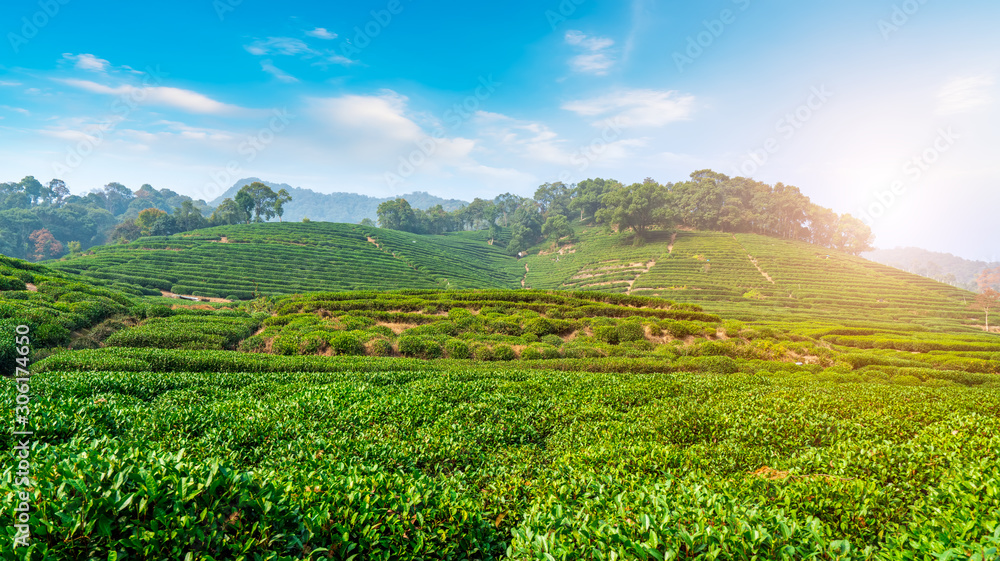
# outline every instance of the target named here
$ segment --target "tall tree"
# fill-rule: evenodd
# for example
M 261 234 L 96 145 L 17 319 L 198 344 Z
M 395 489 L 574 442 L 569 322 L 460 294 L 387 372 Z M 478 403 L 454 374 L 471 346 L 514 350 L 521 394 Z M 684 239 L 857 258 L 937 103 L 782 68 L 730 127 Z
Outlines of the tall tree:
M 235 196 L 234 201 L 240 212 L 240 214 L 246 223 L 250 222 L 255 204 L 253 197 L 249 191 L 249 186 L 245 186 L 239 190 Z
M 991 288 L 986 288 L 983 292 L 977 295 L 972 307 L 985 313 L 986 331 L 990 331 L 989 319 L 990 311 L 994 309 L 1000 308 L 1000 293 Z
M 128 207 L 130 202 L 135 198 L 135 194 L 122 184 L 115 182 L 111 182 L 96 194 L 103 200 L 106 209 L 116 216 L 124 213 Z
M 869 226 L 860 220 L 849 214 L 845 214 L 840 217 L 834 241 L 834 247 L 839 250 L 855 255 L 871 250 L 874 237 Z
M 135 221 L 135 223 L 139 228 L 143 236 L 147 236 L 151 235 L 151 229 L 152 225 L 159 217 L 168 214 L 165 212 L 156 208 L 148 208 L 141 211 Z
M 34 245 L 34 250 L 32 256 L 34 260 L 39 261 L 60 256 L 64 251 L 63 244 L 56 239 L 48 229 L 40 229 L 30 234 L 29 239 Z
M 409 203 L 403 198 L 382 202 L 377 209 L 378 220 L 380 227 L 390 229 L 405 231 L 412 231 L 415 225 L 415 214 Z
M 993 269 L 987 269 L 983 271 L 977 276 L 976 281 L 978 286 L 981 291 L 985 291 L 987 289 L 991 289 L 1000 290 L 1000 267 Z
M 291 201 L 293 199 L 286 190 L 282 188 L 277 192 L 274 204 L 274 211 L 278 218 L 281 223 L 284 212 L 283 205 Z
M 599 224 L 604 224 L 615 228 L 619 231 L 632 230 L 640 238 L 644 238 L 648 230 L 656 226 L 668 226 L 672 221 L 675 215 L 668 206 L 668 192 L 666 187 L 653 182 L 631 184 L 627 187 L 622 187 L 606 193 L 602 197 L 603 208 L 596 214 L 595 219 Z

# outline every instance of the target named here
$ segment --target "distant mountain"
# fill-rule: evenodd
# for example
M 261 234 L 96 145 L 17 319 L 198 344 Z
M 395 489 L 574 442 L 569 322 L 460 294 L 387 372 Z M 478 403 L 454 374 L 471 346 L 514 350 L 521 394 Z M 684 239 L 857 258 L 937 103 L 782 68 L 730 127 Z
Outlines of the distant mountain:
M 934 252 L 913 247 L 901 248 L 891 249 L 880 249 L 861 255 L 867 259 L 969 290 L 977 290 L 976 278 L 983 270 L 1000 267 L 1000 262 L 971 261 L 948 253 Z
M 265 181 L 253 177 L 239 180 L 228 190 L 210 203 L 215 208 L 225 199 L 234 197 L 241 187 L 258 180 L 276 191 L 283 188 L 291 195 L 292 201 L 284 206 L 283 221 L 300 221 L 305 217 L 317 221 L 345 223 L 358 223 L 365 218 L 377 219 L 376 211 L 379 204 L 398 197 L 377 198 L 359 194 L 338 192 L 329 194 L 318 193 L 311 190 Z M 447 211 L 456 210 L 469 203 L 453 199 L 444 199 L 421 191 L 398 196 L 407 200 L 413 208 L 427 209 L 439 204 Z

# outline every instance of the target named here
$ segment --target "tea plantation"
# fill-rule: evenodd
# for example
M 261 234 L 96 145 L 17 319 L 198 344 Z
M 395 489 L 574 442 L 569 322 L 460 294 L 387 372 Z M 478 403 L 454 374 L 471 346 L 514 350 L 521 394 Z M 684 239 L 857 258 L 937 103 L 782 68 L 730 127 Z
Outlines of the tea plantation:
M 424 236 L 357 226 L 308 223 L 230 226 L 100 248 L 81 256 L 41 265 L 0 257 L 0 353 L 6 375 L 22 352 L 13 339 L 18 324 L 30 327 L 33 350 L 30 383 L 0 379 L 1 420 L 14 427 L 17 395 L 30 395 L 31 547 L 13 550 L 14 527 L 4 524 L 0 559 L 332 559 L 351 560 L 490 559 L 575 560 L 754 559 L 895 560 L 1000 559 L 1000 336 L 984 332 L 963 291 L 857 258 L 798 242 L 745 234 L 658 232 L 641 245 L 594 229 L 580 231 L 571 245 L 537 247 L 519 261 L 486 244 L 480 233 Z M 0 518 L 14 520 L 18 471 L 9 461 L 0 475 Z M 224 304 L 188 303 L 159 297 L 160 291 L 242 299 Z M 22 437 L 3 432 L 0 447 L 13 451 Z

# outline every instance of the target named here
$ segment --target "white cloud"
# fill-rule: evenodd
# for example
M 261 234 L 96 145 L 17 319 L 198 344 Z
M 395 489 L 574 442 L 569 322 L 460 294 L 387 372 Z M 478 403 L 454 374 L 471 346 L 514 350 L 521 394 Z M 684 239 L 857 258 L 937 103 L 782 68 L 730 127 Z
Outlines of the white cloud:
M 286 37 L 270 37 L 265 40 L 259 40 L 249 45 L 245 45 L 244 48 L 253 55 L 261 56 L 268 55 L 286 55 L 307 54 L 313 52 L 306 43 L 298 39 Z
M 358 138 L 373 138 L 398 142 L 415 142 L 425 136 L 420 126 L 405 115 L 408 98 L 390 90 L 386 90 L 375 96 L 355 95 L 345 95 L 340 97 L 317 99 L 313 100 L 314 110 L 317 116 L 340 132 L 354 135 Z
M 300 80 L 276 67 L 270 59 L 266 59 L 261 61 L 262 70 L 272 75 L 279 81 L 289 83 L 294 83 Z
M 63 79 L 58 81 L 89 92 L 107 95 L 117 95 L 134 102 L 138 105 L 146 103 L 169 106 L 189 112 L 203 114 L 232 114 L 245 111 L 240 107 L 220 102 L 194 91 L 168 87 L 138 87 L 127 85 L 112 87 L 86 80 L 68 79 Z
M 321 39 L 330 40 L 335 39 L 338 35 L 335 33 L 333 33 L 324 28 L 318 27 L 310 31 L 306 31 L 305 34 L 309 36 Z
M 1 105 L 0 108 L 10 111 L 16 112 L 24 115 L 28 115 L 31 113 L 27 109 L 5 105 Z
M 937 114 L 948 115 L 968 112 L 980 108 L 992 106 L 993 94 L 991 90 L 995 83 L 994 77 L 986 74 L 953 79 L 939 91 Z
M 265 40 L 259 40 L 243 47 L 250 53 L 257 56 L 273 55 L 298 56 L 303 60 L 313 60 L 312 65 L 326 69 L 330 64 L 348 66 L 357 62 L 341 55 L 333 50 L 315 50 L 303 41 L 298 39 L 285 37 L 270 37 Z M 299 80 L 275 67 L 271 60 L 262 62 L 262 69 L 284 82 L 295 82 Z M 337 34 L 330 34 L 330 37 L 320 37 L 326 39 L 333 39 Z M 329 34 L 326 29 L 318 28 L 313 31 L 321 31 Z M 318 36 L 311 32 L 307 32 L 308 35 Z
M 23 84 L 21 82 L 11 81 L 0 81 L 0 86 L 6 87 L 10 87 L 19 86 Z
M 691 95 L 683 95 L 671 90 L 632 89 L 625 90 L 599 97 L 565 103 L 562 108 L 587 117 L 603 116 L 612 119 L 619 127 L 660 127 L 673 122 L 687 120 L 694 111 L 695 97 Z M 605 126 L 605 120 L 594 122 L 594 126 Z
M 597 75 L 605 75 L 614 64 L 615 60 L 608 51 L 614 44 L 613 39 L 598 37 L 588 36 L 577 30 L 570 30 L 565 35 L 565 42 L 586 52 L 570 59 L 569 64 L 575 71 Z
M 571 156 L 561 148 L 565 141 L 559 138 L 558 134 L 542 123 L 520 120 L 502 114 L 479 111 L 474 118 L 474 123 L 479 126 L 480 132 L 484 137 L 493 140 L 493 149 L 511 152 L 521 157 L 549 164 L 566 165 Z
M 62 58 L 74 62 L 75 67 L 79 69 L 102 73 L 106 72 L 110 66 L 110 62 L 104 59 L 101 59 L 92 54 L 82 54 L 74 55 L 70 53 L 64 53 Z

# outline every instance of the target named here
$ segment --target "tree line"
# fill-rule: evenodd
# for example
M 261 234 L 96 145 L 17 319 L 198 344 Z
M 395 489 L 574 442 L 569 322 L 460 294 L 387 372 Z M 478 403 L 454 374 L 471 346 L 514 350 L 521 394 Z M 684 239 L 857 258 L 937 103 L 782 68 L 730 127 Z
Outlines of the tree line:
M 547 183 L 538 187 L 532 199 L 505 193 L 491 200 L 477 198 L 467 206 L 449 213 L 438 206 L 425 211 L 411 208 L 405 198 L 381 203 L 377 211 L 380 227 L 424 234 L 466 230 L 488 230 L 491 240 L 507 235 L 506 252 L 516 254 L 545 239 L 556 241 L 573 238 L 573 222 L 602 225 L 615 232 L 631 232 L 640 243 L 651 230 L 681 228 L 739 233 L 753 233 L 804 241 L 853 254 L 871 250 L 874 239 L 870 227 L 849 214 L 840 214 L 815 204 L 796 187 L 779 183 L 771 185 L 741 177 L 734 178 L 709 170 L 693 172 L 686 182 L 661 184 L 649 178 L 640 183 L 626 185 L 615 180 L 589 179 L 576 184 Z
M 19 181 L 0 183 L 0 254 L 35 261 L 78 253 L 96 245 L 131 242 L 143 236 L 163 236 L 218 225 L 259 222 L 284 215 L 283 205 L 292 199 L 284 188 L 276 193 L 266 185 L 256 182 L 243 186 L 233 199 L 227 199 L 206 218 L 205 214 L 212 210 L 203 200 L 196 200 L 167 189 L 156 189 L 146 183 L 134 191 L 117 182 L 110 183 L 85 195 L 72 195 L 63 180 L 54 179 L 44 184 L 31 175 Z

